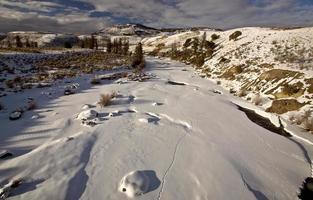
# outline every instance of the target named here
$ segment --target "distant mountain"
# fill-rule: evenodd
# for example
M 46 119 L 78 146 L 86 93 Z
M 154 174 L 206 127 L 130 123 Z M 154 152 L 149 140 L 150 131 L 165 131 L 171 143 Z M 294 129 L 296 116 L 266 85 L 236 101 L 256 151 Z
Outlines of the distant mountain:
M 145 36 L 154 35 L 160 33 L 161 31 L 157 29 L 149 27 L 139 24 L 128 24 L 122 25 L 118 24 L 120 25 L 115 25 L 108 27 L 104 28 L 94 34 L 102 35 L 115 36 Z
M 94 34 L 100 35 L 113 36 L 138 36 L 142 37 L 151 36 L 161 33 L 174 33 L 190 31 L 206 30 L 207 31 L 211 30 L 212 31 L 223 31 L 220 29 L 214 29 L 207 27 L 195 27 L 175 28 L 154 28 L 150 27 L 140 24 L 120 24 L 116 25 L 113 25 L 100 30 Z

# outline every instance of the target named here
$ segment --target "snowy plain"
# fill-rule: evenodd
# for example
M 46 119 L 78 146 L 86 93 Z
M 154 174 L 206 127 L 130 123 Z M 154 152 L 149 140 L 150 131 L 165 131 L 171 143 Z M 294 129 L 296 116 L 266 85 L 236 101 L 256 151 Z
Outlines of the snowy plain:
M 252 122 L 234 103 L 245 105 L 244 101 L 232 96 L 225 90 L 212 82 L 196 75 L 192 67 L 173 61 L 148 57 L 146 73 L 154 74 L 155 78 L 145 82 L 126 81 L 119 85 L 113 81 L 97 86 L 90 86 L 90 75 L 85 75 L 71 81 L 79 84 L 79 92 L 73 95 L 63 96 L 62 82 L 51 88 L 37 89 L 11 95 L 1 98 L 6 109 L 0 112 L 0 150 L 6 150 L 13 153 L 13 158 L 0 160 L 0 188 L 12 180 L 22 179 L 22 185 L 13 189 L 9 199 L 128 199 L 120 188 L 121 181 L 126 174 L 138 170 L 145 174 L 148 179 L 149 185 L 144 193 L 134 199 L 174 200 L 205 199 L 297 199 L 297 194 L 304 179 L 311 176 L 311 159 L 313 149 L 310 144 L 296 139 L 292 140 L 269 131 Z M 26 112 L 20 120 L 10 122 L 7 115 L 18 104 L 22 105 L 29 97 L 34 98 L 38 104 L 38 109 Z M 95 126 L 83 126 L 77 116 L 87 108 L 98 112 Z M 100 93 L 109 93 L 114 90 L 119 94 L 108 107 L 100 108 L 97 104 Z M 169 80 L 185 84 L 181 85 L 168 84 Z M 312 137 L 307 136 L 307 140 L 312 141 Z M 220 95 L 213 91 L 221 91 Z M 300 130 L 291 128 L 296 132 Z

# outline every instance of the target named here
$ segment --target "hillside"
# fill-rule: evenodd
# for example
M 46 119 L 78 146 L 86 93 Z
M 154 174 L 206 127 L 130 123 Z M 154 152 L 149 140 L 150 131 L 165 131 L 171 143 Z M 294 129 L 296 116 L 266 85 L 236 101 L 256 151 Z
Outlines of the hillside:
M 163 56 L 182 61 L 194 65 L 199 75 L 205 78 L 212 80 L 221 85 L 235 95 L 237 95 L 261 107 L 266 111 L 279 114 L 284 118 L 292 121 L 298 124 L 305 129 L 313 130 L 313 125 L 312 118 L 308 119 L 307 115 L 311 116 L 311 111 L 313 95 L 313 28 L 287 29 L 276 29 L 252 27 L 250 28 L 243 28 L 225 31 L 190 31 L 168 36 L 166 35 L 146 38 L 142 41 L 146 52 L 151 55 Z M 206 42 L 201 50 L 201 42 L 205 36 Z

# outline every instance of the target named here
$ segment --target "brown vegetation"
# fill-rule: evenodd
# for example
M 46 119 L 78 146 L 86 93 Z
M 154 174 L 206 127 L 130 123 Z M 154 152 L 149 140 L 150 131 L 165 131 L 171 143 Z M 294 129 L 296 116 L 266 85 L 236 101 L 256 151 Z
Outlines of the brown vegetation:
M 243 72 L 243 69 L 244 65 L 236 65 L 238 66 L 233 66 L 229 68 L 226 70 L 225 71 L 220 77 L 220 78 L 224 78 L 230 80 L 234 80 L 236 75 L 237 75 Z
M 282 114 L 290 111 L 294 111 L 299 109 L 305 105 L 305 103 L 301 103 L 299 102 L 295 99 L 282 99 L 280 100 L 274 100 L 272 103 L 271 107 L 267 108 L 266 111 L 269 112 L 273 113 Z
M 104 107 L 110 105 L 111 102 L 113 98 L 114 98 L 118 95 L 117 94 L 116 92 L 112 92 L 111 94 L 102 94 L 100 95 L 100 99 L 98 103 L 101 107 Z

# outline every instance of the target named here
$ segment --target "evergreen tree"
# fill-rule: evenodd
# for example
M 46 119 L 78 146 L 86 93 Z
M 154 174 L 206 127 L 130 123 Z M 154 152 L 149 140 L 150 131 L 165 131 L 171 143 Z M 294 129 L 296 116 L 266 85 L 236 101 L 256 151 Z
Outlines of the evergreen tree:
M 125 39 L 123 43 L 122 49 L 122 53 L 123 55 L 127 55 L 129 50 L 129 40 L 127 39 Z
M 139 42 L 135 49 L 135 51 L 133 55 L 132 62 L 131 66 L 134 68 L 139 68 L 137 67 L 143 68 L 144 66 L 144 60 L 143 53 L 142 44 L 140 43 Z
M 27 37 L 25 45 L 28 49 L 29 47 L 30 49 L 31 45 L 28 38 Z
M 38 48 L 38 43 L 36 42 L 31 42 L 30 44 L 32 48 Z
M 94 35 L 92 35 L 90 40 L 89 47 L 90 49 L 94 49 L 95 47 L 96 40 Z
M 116 54 L 118 51 L 118 43 L 117 45 L 118 42 L 116 38 L 113 40 L 112 48 L 112 52 Z
M 194 53 L 197 53 L 198 52 L 199 44 L 199 39 L 198 38 L 194 38 L 193 45 L 192 46 Z
M 112 51 L 112 45 L 110 37 L 107 41 L 106 45 L 107 49 L 106 51 L 109 53 L 113 52 Z
M 206 45 L 206 32 L 204 32 L 203 36 L 202 34 L 202 39 L 200 45 L 200 52 L 204 52 L 203 51 Z
M 122 47 L 123 43 L 122 45 L 122 40 L 120 37 L 117 41 L 117 52 L 118 54 L 122 54 Z
M 85 48 L 85 39 L 81 40 L 80 41 L 79 44 L 80 42 L 80 47 L 83 48 Z
M 16 47 L 20 48 L 24 46 L 23 45 L 21 41 L 20 36 L 17 35 L 15 38 L 16 42 Z

